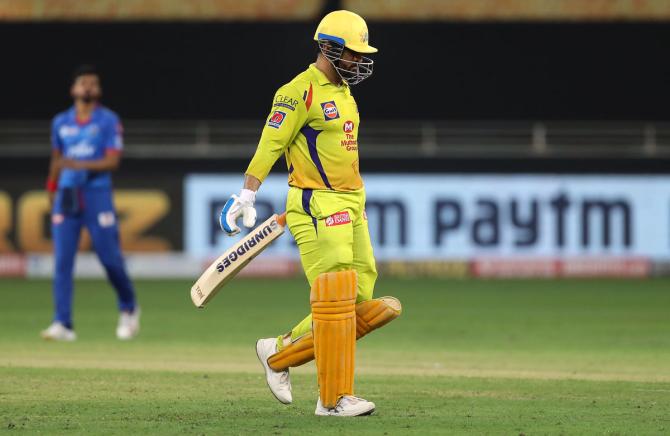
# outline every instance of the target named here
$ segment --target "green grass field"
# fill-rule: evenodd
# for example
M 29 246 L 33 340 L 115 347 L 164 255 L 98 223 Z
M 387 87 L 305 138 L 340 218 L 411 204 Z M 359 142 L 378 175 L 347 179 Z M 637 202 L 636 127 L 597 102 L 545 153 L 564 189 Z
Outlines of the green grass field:
M 468 434 L 670 434 L 670 280 L 628 281 L 462 281 L 385 279 L 378 282 L 376 295 L 397 295 L 405 305 L 402 317 L 358 343 L 356 393 L 378 404 L 374 416 L 354 419 L 317 418 L 313 414 L 317 396 L 313 363 L 292 371 L 294 402 L 290 407 L 279 404 L 269 392 L 253 348 L 257 338 L 280 334 L 308 312 L 308 291 L 302 280 L 239 280 L 230 285 L 203 311 L 191 306 L 188 281 L 136 282 L 143 311 L 142 333 L 136 341 L 121 344 L 114 336 L 116 317 L 113 291 L 102 280 L 77 282 L 75 324 L 80 339 L 75 343 L 44 343 L 38 334 L 51 320 L 50 284 L 45 281 L 0 280 L 0 430 L 23 433 L 132 434 Z

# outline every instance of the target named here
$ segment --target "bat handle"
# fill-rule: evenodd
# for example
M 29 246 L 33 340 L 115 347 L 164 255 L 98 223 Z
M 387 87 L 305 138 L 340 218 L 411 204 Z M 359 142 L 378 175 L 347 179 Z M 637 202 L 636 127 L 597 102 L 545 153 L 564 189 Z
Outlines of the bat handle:
M 284 212 L 279 215 L 278 214 L 277 221 L 278 223 L 283 226 L 286 226 L 286 212 Z

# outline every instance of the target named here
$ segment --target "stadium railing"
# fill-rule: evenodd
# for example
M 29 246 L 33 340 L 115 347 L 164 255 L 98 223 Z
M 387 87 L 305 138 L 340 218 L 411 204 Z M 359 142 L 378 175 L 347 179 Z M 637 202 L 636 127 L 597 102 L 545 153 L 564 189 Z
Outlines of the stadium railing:
M 462 121 L 372 120 L 365 122 L 359 137 L 362 156 L 381 157 L 485 156 L 517 157 L 627 157 L 648 158 L 670 156 L 670 123 L 654 122 L 548 121 Z M 253 154 L 263 123 L 256 120 L 126 120 L 124 124 L 126 145 L 125 154 L 132 157 L 171 157 L 177 159 L 207 157 L 247 157 Z M 45 120 L 30 120 L 10 121 L 0 121 L 0 156 L 39 156 L 45 154 L 49 140 L 49 122 Z

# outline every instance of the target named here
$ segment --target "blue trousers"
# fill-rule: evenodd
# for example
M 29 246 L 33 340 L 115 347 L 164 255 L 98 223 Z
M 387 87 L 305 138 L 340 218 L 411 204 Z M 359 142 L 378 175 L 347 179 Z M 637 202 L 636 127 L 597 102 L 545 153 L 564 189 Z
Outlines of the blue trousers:
M 72 329 L 73 275 L 75 257 L 78 247 L 82 226 L 86 226 L 89 232 L 97 255 L 106 272 L 108 278 L 117 293 L 118 309 L 124 311 L 133 311 L 135 307 L 135 291 L 126 270 L 120 247 L 118 226 L 110 188 L 82 188 L 76 191 L 59 190 L 56 196 L 52 216 L 52 233 L 54 245 L 55 267 L 53 286 L 53 294 L 55 310 L 54 321 L 58 321 Z

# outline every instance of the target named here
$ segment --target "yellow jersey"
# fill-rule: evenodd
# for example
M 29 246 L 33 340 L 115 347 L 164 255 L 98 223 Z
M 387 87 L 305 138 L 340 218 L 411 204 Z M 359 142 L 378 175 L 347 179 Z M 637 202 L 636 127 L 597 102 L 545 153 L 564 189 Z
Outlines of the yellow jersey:
M 270 114 L 265 125 L 256 151 L 245 173 L 263 181 L 280 155 L 284 153 L 287 163 L 289 185 L 303 189 L 325 189 L 344 192 L 361 189 L 363 184 L 359 171 L 358 144 L 359 115 L 357 105 L 347 84 L 334 85 L 313 63 L 308 69 L 280 88 L 275 94 Z

